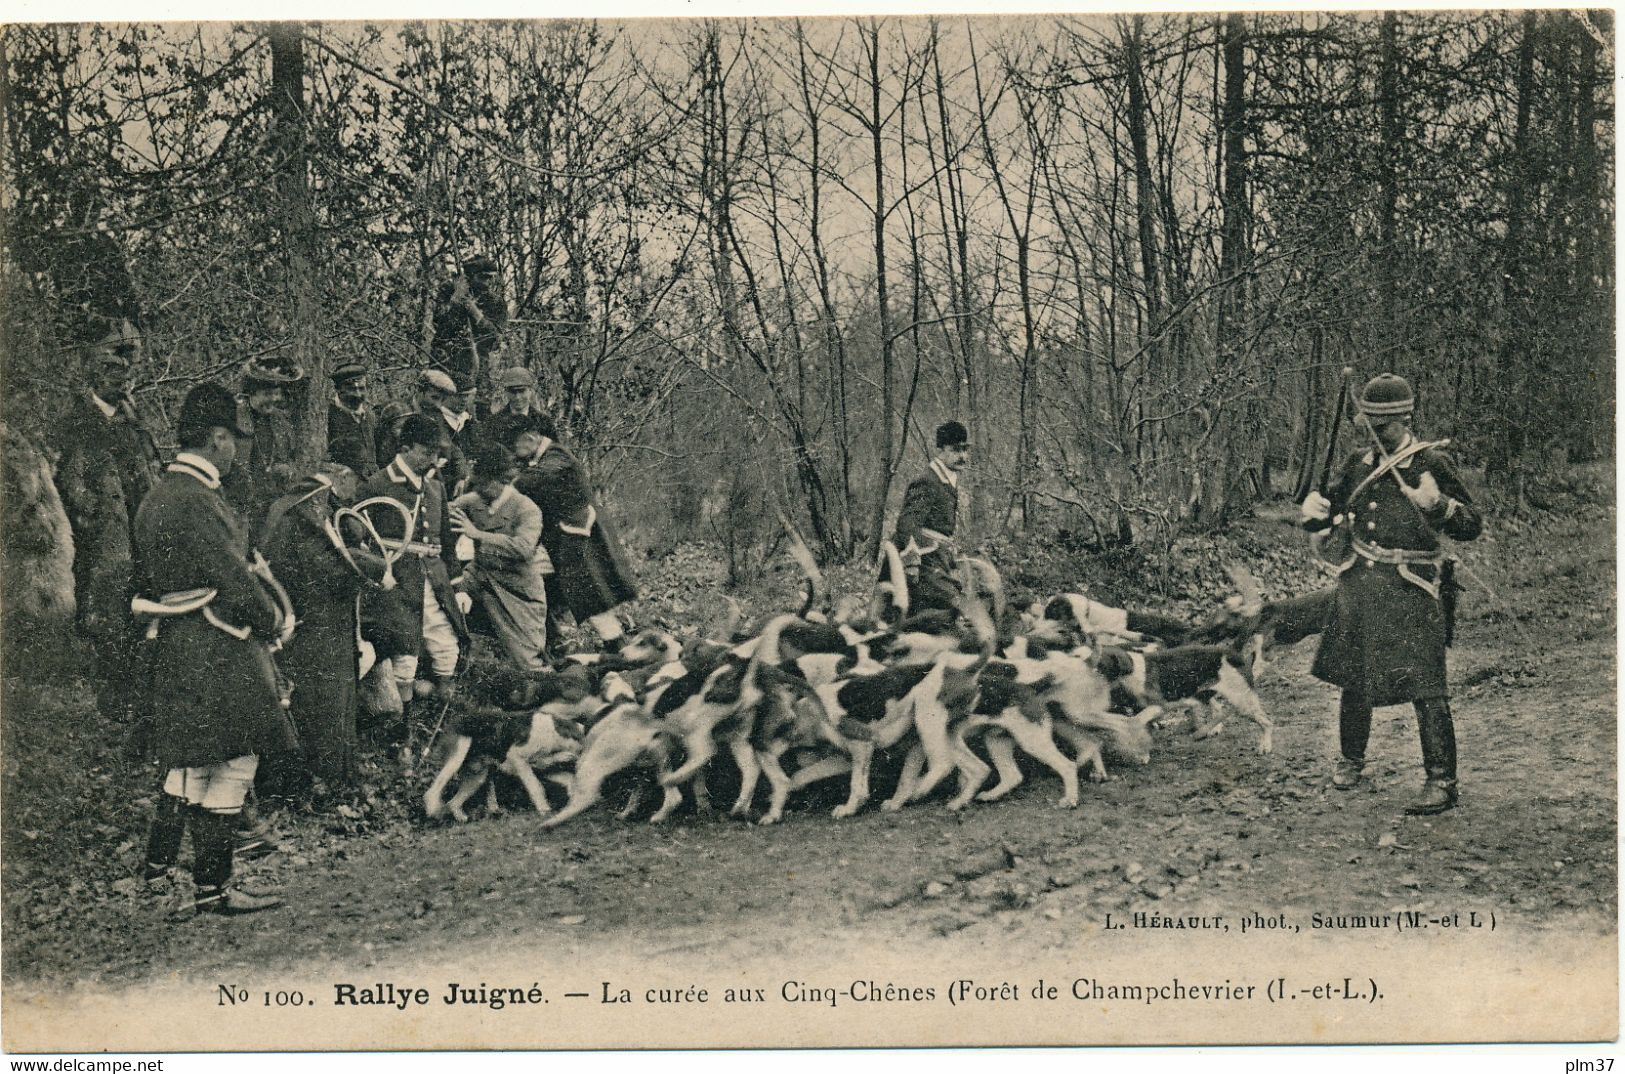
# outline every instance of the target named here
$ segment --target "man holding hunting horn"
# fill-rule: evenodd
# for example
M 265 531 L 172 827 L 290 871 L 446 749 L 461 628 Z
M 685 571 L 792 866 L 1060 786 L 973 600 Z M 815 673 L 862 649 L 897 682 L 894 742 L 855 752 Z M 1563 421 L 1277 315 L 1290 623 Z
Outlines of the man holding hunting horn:
M 192 389 L 183 401 L 177 431 L 181 450 L 138 510 L 135 525 L 137 575 L 143 587 L 131 610 L 150 622 L 152 691 L 158 759 L 166 772 L 150 834 L 145 876 L 150 883 L 172 876 L 186 829 L 192 831 L 196 911 L 229 915 L 253 913 L 280 905 L 280 899 L 231 887 L 236 826 L 261 756 L 298 748 L 270 654 L 293 636 L 292 604 L 256 552 L 251 561 L 249 534 L 241 518 L 222 496 L 221 485 L 238 458 L 238 401 L 223 387 L 205 382 Z
M 1362 778 L 1373 707 L 1412 702 L 1417 712 L 1425 779 L 1421 794 L 1405 808 L 1411 814 L 1441 813 L 1457 805 L 1457 756 L 1446 674 L 1446 650 L 1453 628 L 1454 583 L 1451 563 L 1440 546 L 1440 536 L 1469 541 L 1479 535 L 1483 520 L 1441 448 L 1449 441 L 1421 442 L 1409 430 L 1415 398 L 1407 380 L 1386 372 L 1368 381 L 1356 401 L 1357 423 L 1367 431 L 1369 446 L 1347 457 L 1324 492 L 1311 492 L 1302 505 L 1303 526 L 1322 543 L 1341 536 L 1347 549 L 1336 556 L 1339 573 L 1334 619 L 1325 632 L 1311 673 L 1342 689 L 1339 711 L 1340 755 L 1332 785 L 1351 790 Z

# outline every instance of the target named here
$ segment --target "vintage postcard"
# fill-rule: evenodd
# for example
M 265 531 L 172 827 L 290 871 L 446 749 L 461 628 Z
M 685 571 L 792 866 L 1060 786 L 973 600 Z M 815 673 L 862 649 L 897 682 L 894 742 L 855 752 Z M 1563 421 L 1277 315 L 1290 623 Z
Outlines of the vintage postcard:
M 17 22 L 0 31 L 4 118 L 3 783 L 3 1049 L 9 1053 L 1613 1042 L 1618 1037 L 1615 372 L 1615 33 L 1612 10 L 1247 10 L 1222 12 L 854 13 L 430 20 Z

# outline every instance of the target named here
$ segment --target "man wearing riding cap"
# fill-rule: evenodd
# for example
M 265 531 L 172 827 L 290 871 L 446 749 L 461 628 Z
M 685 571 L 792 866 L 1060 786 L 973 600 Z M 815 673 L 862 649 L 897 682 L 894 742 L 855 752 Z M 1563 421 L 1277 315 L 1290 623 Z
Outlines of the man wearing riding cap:
M 123 714 L 127 719 L 133 700 L 133 639 L 129 611 L 135 514 L 142 500 L 157 483 L 161 461 L 154 437 L 129 394 L 130 365 L 140 352 L 140 339 L 129 322 L 122 322 L 84 350 L 85 388 L 74 397 L 62 422 L 57 482 L 74 538 L 74 572 L 78 625 L 96 652 L 97 705 L 105 715 Z M 144 750 L 144 731 L 138 727 L 131 746 Z
M 454 490 L 468 478 L 468 452 L 472 449 L 476 432 L 475 422 L 464 406 L 462 395 L 463 387 L 446 372 L 436 369 L 421 371 L 418 377 L 414 413 L 428 417 L 440 430 L 446 446 L 446 463 L 439 474 L 447 489 Z M 398 415 L 380 427 L 378 459 L 393 459 L 399 450 L 401 424 L 410 415 Z
M 404 505 L 413 521 L 412 534 L 402 535 L 403 520 L 382 514 L 375 523 L 379 534 L 401 555 L 393 571 L 398 583 L 390 592 L 368 592 L 363 601 L 364 634 L 375 646 L 379 661 L 392 660 L 391 672 L 404 702 L 411 699 L 418 670 L 420 647 L 428 655 L 439 692 L 449 691 L 468 634 L 450 580 L 459 569 L 444 484 L 429 472 L 446 449 L 442 426 L 426 414 L 411 414 L 398 425 L 399 446 L 394 459 L 363 486 L 360 499 L 387 496 Z
M 166 773 L 150 836 L 145 876 L 152 882 L 172 873 L 186 828 L 192 829 L 196 911 L 231 915 L 250 913 L 280 905 L 281 901 L 230 888 L 236 824 L 261 755 L 296 747 L 281 706 L 269 646 L 281 637 L 287 617 L 249 566 L 249 535 L 242 521 L 221 495 L 221 479 L 232 470 L 238 451 L 238 406 L 230 391 L 207 382 L 192 389 L 183 402 L 178 428 L 180 450 L 159 485 L 143 501 L 136 518 L 136 562 L 146 604 L 164 613 L 153 616 L 152 689 L 158 758 Z
M 241 389 L 247 404 L 248 439 L 239 461 L 225 480 L 225 495 L 255 532 L 263 521 L 265 510 L 293 477 L 296 448 L 293 428 L 286 414 L 286 389 L 303 379 L 303 369 L 296 363 L 285 359 L 270 358 L 249 361 L 241 378 Z
M 331 461 L 352 471 L 363 480 L 371 477 L 379 467 L 377 459 L 377 419 L 366 399 L 367 386 L 365 366 L 358 362 L 348 362 L 340 365 L 331 375 L 334 388 L 334 396 L 329 408 L 327 434 L 327 454 Z
M 926 472 L 914 479 L 907 488 L 894 530 L 893 543 L 900 552 L 909 587 L 910 609 L 954 608 L 959 590 L 954 580 L 956 551 L 954 540 L 959 503 L 958 478 L 969 462 L 969 435 L 963 423 L 951 420 L 936 428 L 936 452 Z
M 536 394 L 536 380 L 534 374 L 522 367 L 512 367 L 502 371 L 496 379 L 498 394 L 485 421 L 485 437 L 489 442 L 511 448 L 512 433 L 517 423 L 528 419 L 540 412 Z
M 1446 647 L 1450 639 L 1454 582 L 1438 536 L 1470 541 L 1480 533 L 1483 520 L 1440 446 L 1416 441 L 1408 426 L 1414 407 L 1412 388 L 1402 377 L 1383 373 L 1366 384 L 1358 401 L 1358 422 L 1367 426 L 1373 443 L 1349 456 L 1325 493 L 1312 492 L 1303 504 L 1303 526 L 1313 534 L 1343 528 L 1353 547 L 1340 569 L 1334 619 L 1325 632 L 1312 669 L 1313 675 L 1342 689 L 1339 710 L 1340 756 L 1332 779 L 1335 787 L 1349 790 L 1361 781 L 1373 707 L 1412 702 L 1417 714 L 1425 778 L 1421 794 L 1405 810 L 1413 814 L 1437 814 L 1457 805 L 1457 757 L 1446 672 Z

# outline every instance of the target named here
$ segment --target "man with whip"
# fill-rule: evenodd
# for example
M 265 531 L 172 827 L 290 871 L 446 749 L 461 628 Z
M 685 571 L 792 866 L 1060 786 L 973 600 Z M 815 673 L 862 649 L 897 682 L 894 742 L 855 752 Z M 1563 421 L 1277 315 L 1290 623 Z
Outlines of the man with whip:
M 1304 528 L 1315 535 L 1323 556 L 1340 567 L 1335 609 L 1312 668 L 1313 675 L 1342 689 L 1339 710 L 1340 756 L 1332 779 L 1335 787 L 1349 790 L 1361 781 L 1373 707 L 1412 702 L 1417 713 L 1425 777 L 1421 794 L 1405 808 L 1410 814 L 1435 814 L 1454 808 L 1458 801 L 1456 744 L 1446 676 L 1446 652 L 1453 628 L 1454 592 L 1453 565 L 1441 548 L 1440 535 L 1462 541 L 1478 537 L 1483 521 L 1442 449 L 1449 441 L 1421 442 L 1408 428 L 1414 407 L 1413 391 L 1405 379 L 1387 372 L 1368 381 L 1357 400 L 1357 423 L 1367 430 L 1371 446 L 1348 457 L 1324 492 L 1312 491 L 1301 506 Z

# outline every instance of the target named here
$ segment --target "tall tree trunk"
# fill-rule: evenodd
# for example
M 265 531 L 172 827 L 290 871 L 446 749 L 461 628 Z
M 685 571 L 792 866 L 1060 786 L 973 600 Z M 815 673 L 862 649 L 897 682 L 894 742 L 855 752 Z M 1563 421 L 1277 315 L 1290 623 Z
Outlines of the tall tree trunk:
M 963 416 L 973 419 L 980 413 L 982 377 L 975 356 L 975 324 L 972 309 L 972 284 L 969 265 L 970 223 L 966 202 L 964 168 L 952 126 L 935 22 L 932 26 L 931 51 L 934 94 L 941 144 L 940 172 L 943 184 L 937 197 L 949 283 L 950 320 L 948 330 L 959 365 L 959 386 L 962 390 Z M 981 533 L 986 523 L 986 494 L 980 482 L 970 482 L 968 515 L 971 532 Z M 984 465 L 992 439 L 983 421 L 967 421 L 973 459 Z M 926 123 L 927 145 L 930 150 L 930 130 Z
M 986 162 L 1015 244 L 1015 257 L 1023 327 L 1018 399 L 1018 427 L 1012 505 L 1019 508 L 1024 532 L 1030 528 L 1032 512 L 1032 486 L 1037 474 L 1036 452 L 1033 428 L 1037 394 L 1037 332 L 1032 281 L 1031 250 L 1032 225 L 1043 140 L 1030 104 L 1017 89 L 1018 106 L 1031 155 L 1023 205 L 1018 209 L 997 156 L 989 126 L 989 94 L 984 90 L 978 56 L 973 41 L 969 50 L 977 100 L 978 126 Z
M 1125 71 L 1129 97 L 1128 128 L 1133 157 L 1136 197 L 1135 208 L 1142 269 L 1146 316 L 1145 334 L 1146 338 L 1145 363 L 1150 371 L 1147 379 L 1153 392 L 1161 387 L 1163 374 L 1157 335 L 1161 330 L 1162 314 L 1161 263 L 1155 226 L 1156 203 L 1150 159 L 1148 127 L 1148 107 L 1143 68 L 1143 15 L 1134 15 L 1125 50 Z
M 1250 254 L 1250 210 L 1247 178 L 1246 129 L 1246 31 L 1244 15 L 1232 13 L 1223 20 L 1221 42 L 1225 77 L 1224 100 L 1220 119 L 1223 154 L 1220 277 L 1215 345 L 1215 384 L 1218 389 L 1210 456 L 1217 460 L 1195 508 L 1200 522 L 1219 525 L 1253 498 L 1255 491 L 1262 492 L 1256 445 L 1262 431 L 1261 407 L 1245 366 L 1250 362 L 1239 340 L 1246 320 L 1249 290 L 1247 271 Z
M 1381 149 L 1379 155 L 1380 195 L 1378 257 L 1380 331 L 1375 350 L 1385 368 L 1397 364 L 1395 350 L 1403 338 L 1398 321 L 1398 251 L 1397 236 L 1398 180 L 1402 133 L 1399 115 L 1397 13 L 1391 10 L 1383 13 L 1380 33 L 1379 94 L 1381 118 Z
M 877 559 L 885 522 L 887 499 L 898 462 L 894 424 L 895 403 L 893 378 L 894 352 L 889 305 L 889 288 L 885 226 L 887 216 L 885 154 L 882 135 L 883 117 L 881 103 L 879 24 L 872 18 L 859 35 L 864 39 L 870 95 L 870 114 L 865 126 L 870 136 L 873 159 L 874 198 L 872 220 L 875 263 L 875 288 L 881 363 L 881 397 L 882 453 L 878 484 L 872 509 L 866 553 L 871 561 Z
M 1615 365 L 1613 355 L 1613 302 L 1611 293 L 1599 293 L 1598 280 L 1612 280 L 1612 234 L 1604 204 L 1611 204 L 1611 192 L 1604 186 L 1597 135 L 1597 124 L 1607 121 L 1608 112 L 1596 99 L 1598 87 L 1608 71 L 1599 77 L 1599 44 L 1589 33 L 1582 35 L 1578 83 L 1576 177 L 1577 195 L 1576 224 L 1578 232 L 1576 264 L 1578 280 L 1576 300 L 1583 328 L 1580 374 L 1571 381 L 1576 397 L 1568 454 L 1575 462 L 1606 455 L 1614 439 Z M 1588 13 L 1605 39 L 1613 30 L 1613 11 L 1605 9 Z
M 855 548 L 854 521 L 857 511 L 853 489 L 847 353 L 845 338 L 835 304 L 830 269 L 823 233 L 823 100 L 814 101 L 804 28 L 798 21 L 795 28 L 799 79 L 798 90 L 807 119 L 810 155 L 808 161 L 809 211 L 807 224 L 820 304 L 820 318 L 824 332 L 825 357 L 829 370 L 829 406 L 838 462 L 839 532 L 836 540 L 840 556 L 850 555 Z
M 292 408 L 298 465 L 309 467 L 326 455 L 327 390 L 332 364 L 327 349 L 317 346 L 318 333 L 315 270 L 319 262 L 315 244 L 315 228 L 308 181 L 309 153 L 303 27 L 296 22 L 276 22 L 265 28 L 271 51 L 271 145 L 274 156 L 288 329 L 293 345 L 293 356 L 306 373 L 301 400 Z
M 1494 439 L 1486 463 L 1486 476 L 1511 485 L 1521 504 L 1523 496 L 1521 465 L 1527 437 L 1525 406 L 1525 345 L 1527 293 L 1525 242 L 1526 208 L 1535 191 L 1528 141 L 1533 92 L 1534 53 L 1539 14 L 1527 10 L 1522 16 L 1516 79 L 1516 107 L 1512 151 L 1506 186 L 1506 227 L 1502 251 L 1503 307 L 1502 343 L 1498 357 L 1498 383 L 1494 405 L 1504 435 Z
M 1249 208 L 1247 186 L 1245 63 L 1246 32 L 1243 14 L 1233 13 L 1225 18 L 1223 43 L 1225 76 L 1225 93 L 1222 123 L 1224 152 L 1222 201 L 1223 205 L 1220 273 L 1223 281 L 1220 294 L 1218 339 L 1221 355 L 1233 342 L 1235 324 L 1244 310 L 1247 288 L 1242 276 L 1247 258 Z

